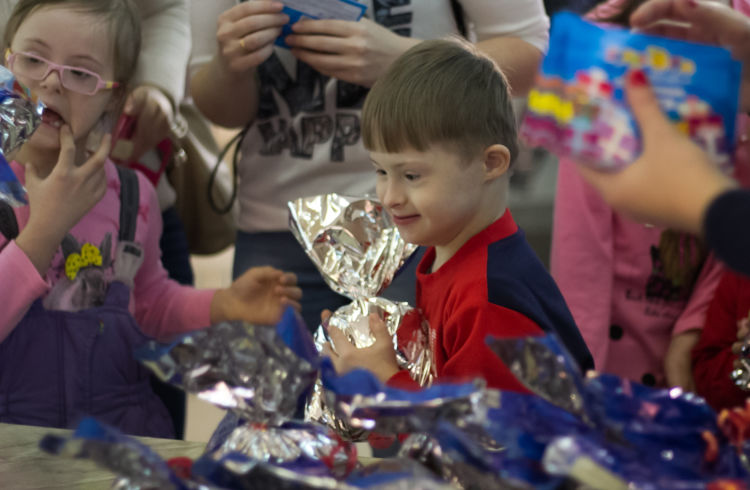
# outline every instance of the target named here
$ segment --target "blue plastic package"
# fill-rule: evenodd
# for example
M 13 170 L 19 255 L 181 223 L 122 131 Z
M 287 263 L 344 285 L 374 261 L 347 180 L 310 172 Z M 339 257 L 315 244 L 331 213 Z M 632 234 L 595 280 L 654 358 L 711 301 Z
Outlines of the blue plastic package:
M 723 48 L 634 33 L 615 27 L 604 27 L 586 21 L 571 13 L 561 13 L 554 16 L 550 37 L 550 50 L 545 58 L 535 86 L 529 93 L 528 108 L 520 129 L 520 138 L 530 146 L 541 146 L 560 156 L 601 169 L 617 171 L 634 161 L 641 152 L 640 136 L 623 92 L 625 77 L 629 70 L 640 69 L 644 71 L 664 111 L 680 130 L 702 147 L 722 170 L 730 172 L 742 65 L 731 58 L 731 53 Z
M 282 27 L 282 32 L 275 42 L 276 45 L 285 48 L 290 48 L 283 39 L 288 35 L 293 34 L 292 25 L 297 22 L 304 19 L 339 19 L 353 21 L 358 21 L 365 13 L 367 6 L 361 3 L 351 0 L 282 0 L 284 7 L 281 12 L 288 15 L 290 20 L 287 24 Z

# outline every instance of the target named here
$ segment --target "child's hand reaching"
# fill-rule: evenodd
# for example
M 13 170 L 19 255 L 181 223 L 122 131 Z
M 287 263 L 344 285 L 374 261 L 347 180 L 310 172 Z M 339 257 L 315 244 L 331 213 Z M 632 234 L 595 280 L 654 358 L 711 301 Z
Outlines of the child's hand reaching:
M 28 224 L 18 236 L 16 243 L 28 256 L 39 272 L 44 275 L 48 269 L 53 256 L 65 234 L 87 214 L 104 196 L 107 186 L 104 164 L 110 151 L 110 135 L 104 136 L 97 150 L 82 165 L 77 165 L 78 152 L 69 125 L 63 125 L 60 129 L 60 148 L 58 160 L 51 170 L 40 168 L 33 162 L 26 162 L 25 184 L 28 194 L 30 213 Z
M 337 373 L 344 374 L 356 368 L 363 368 L 372 372 L 380 381 L 384 383 L 400 370 L 397 361 L 392 338 L 384 321 L 376 314 L 369 314 L 369 325 L 375 341 L 371 346 L 361 349 L 352 344 L 343 332 L 336 328 L 327 330 L 330 337 L 336 348 L 335 353 L 330 343 L 325 344 L 323 348 L 323 354 L 331 358 Z M 331 312 L 325 311 L 321 316 L 324 324 L 326 324 Z
M 212 324 L 230 320 L 243 320 L 251 323 L 263 325 L 273 325 L 279 321 L 285 308 L 290 305 L 299 310 L 299 300 L 303 293 L 297 285 L 296 275 L 267 266 L 251 268 L 233 282 L 229 288 L 223 289 L 217 291 L 211 304 L 210 318 Z
M 686 391 L 694 392 L 696 388 L 692 373 L 692 350 L 698 342 L 700 337 L 700 331 L 696 329 L 692 329 L 673 336 L 665 356 L 664 366 L 667 383 L 669 387 L 678 386 L 682 388 Z

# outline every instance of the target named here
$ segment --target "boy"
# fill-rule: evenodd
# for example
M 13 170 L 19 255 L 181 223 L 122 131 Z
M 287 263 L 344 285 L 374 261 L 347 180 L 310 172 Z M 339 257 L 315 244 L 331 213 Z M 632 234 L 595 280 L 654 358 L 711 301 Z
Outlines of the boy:
M 430 326 L 431 346 L 439 379 L 484 377 L 489 387 L 525 392 L 522 385 L 485 344 L 486 336 L 508 337 L 542 335 L 544 331 L 556 331 L 584 371 L 594 366 L 590 355 L 554 281 L 531 250 L 506 207 L 511 163 L 517 153 L 515 119 L 506 80 L 494 62 L 469 45 L 456 40 L 433 40 L 420 43 L 400 57 L 370 91 L 362 112 L 363 141 L 370 153 L 377 176 L 376 193 L 406 241 L 429 247 L 417 269 L 417 302 Z M 389 385 L 415 387 L 407 372 L 398 369 L 392 344 L 383 323 L 375 315 L 369 320 L 376 341 L 371 347 L 356 350 L 336 328 L 329 331 L 339 354 L 326 349 L 339 373 L 363 366 Z

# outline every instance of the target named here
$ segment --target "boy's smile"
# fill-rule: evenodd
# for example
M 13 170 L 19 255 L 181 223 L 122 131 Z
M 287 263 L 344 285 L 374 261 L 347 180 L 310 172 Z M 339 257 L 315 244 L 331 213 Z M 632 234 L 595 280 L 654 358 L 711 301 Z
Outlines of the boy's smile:
M 436 247 L 436 267 L 440 266 L 472 236 L 486 227 L 502 214 L 504 206 L 494 204 L 495 198 L 489 194 L 497 191 L 495 186 L 490 184 L 495 181 L 481 155 L 470 162 L 463 161 L 457 153 L 446 149 L 439 145 L 433 145 L 424 152 L 410 149 L 395 153 L 369 152 L 377 175 L 376 189 L 378 196 L 405 241 L 416 244 Z

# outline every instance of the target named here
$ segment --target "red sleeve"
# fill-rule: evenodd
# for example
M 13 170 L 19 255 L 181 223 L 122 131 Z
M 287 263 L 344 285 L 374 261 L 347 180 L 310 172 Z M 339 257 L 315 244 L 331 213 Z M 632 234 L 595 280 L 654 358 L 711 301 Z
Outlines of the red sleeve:
M 418 391 L 423 388 L 414 380 L 406 369 L 402 369 L 397 373 L 390 378 L 388 380 L 386 384 L 391 387 L 405 390 L 414 391 Z
M 693 350 L 693 372 L 697 393 L 705 398 L 714 409 L 718 410 L 744 404 L 747 394 L 735 386 L 729 377 L 736 357 L 731 351 L 731 345 L 737 340 L 737 321 L 747 315 L 747 311 L 740 311 L 740 295 L 743 283 L 747 281 L 732 273 L 726 272 L 722 278 L 707 311 L 705 324 L 699 342 Z
M 481 377 L 485 379 L 488 387 L 493 388 L 527 393 L 528 391 L 486 344 L 487 336 L 502 337 L 519 337 L 542 334 L 542 329 L 527 317 L 515 311 L 489 303 L 477 306 L 471 306 L 457 310 L 445 325 L 439 340 L 443 344 L 437 348 L 442 348 L 445 354 L 445 362 L 437 376 L 442 380 L 465 380 Z

